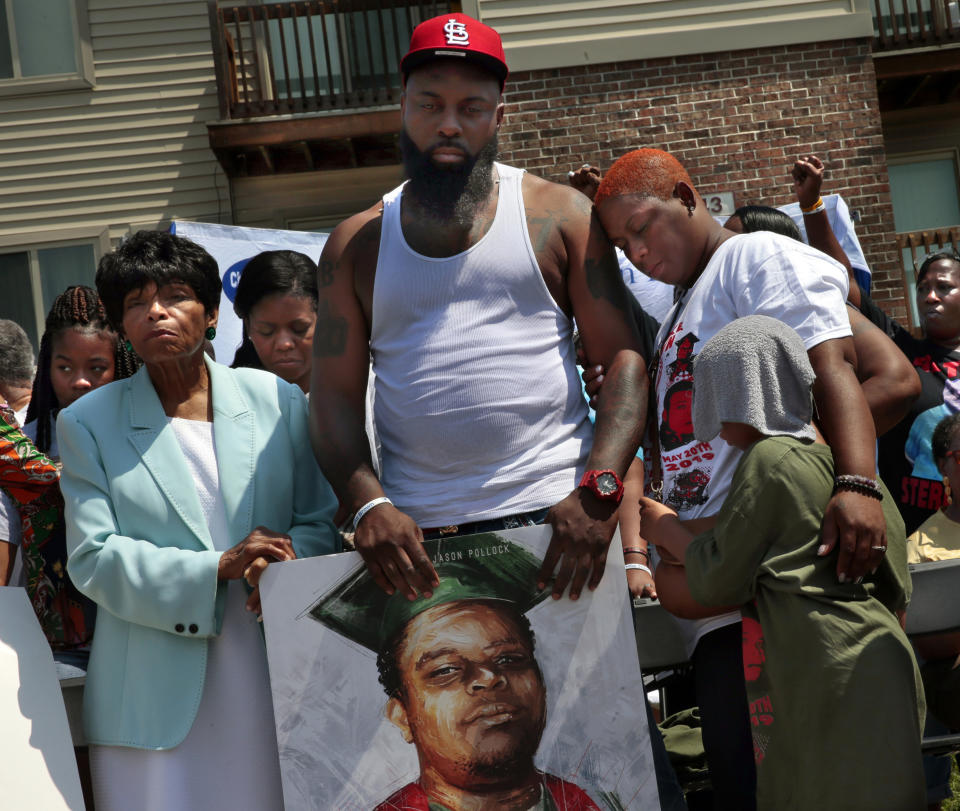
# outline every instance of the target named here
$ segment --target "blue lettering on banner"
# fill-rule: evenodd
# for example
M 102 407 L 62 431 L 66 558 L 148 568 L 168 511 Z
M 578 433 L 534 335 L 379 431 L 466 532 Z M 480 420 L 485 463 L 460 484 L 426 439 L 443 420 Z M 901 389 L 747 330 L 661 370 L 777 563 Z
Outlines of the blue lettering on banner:
M 243 270 L 252 257 L 248 257 L 236 262 L 227 269 L 222 278 L 223 291 L 230 302 L 234 302 L 238 283 Z

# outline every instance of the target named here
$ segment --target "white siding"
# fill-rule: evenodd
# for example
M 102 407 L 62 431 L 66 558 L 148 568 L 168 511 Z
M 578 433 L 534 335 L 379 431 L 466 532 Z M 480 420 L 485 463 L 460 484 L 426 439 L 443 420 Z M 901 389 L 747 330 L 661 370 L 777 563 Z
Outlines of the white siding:
M 463 0 L 463 10 L 497 29 L 503 38 L 508 63 L 513 71 L 608 63 L 616 61 L 651 58 L 871 36 L 873 28 L 870 0 L 729 0 L 709 2 L 705 0 L 587 0 Z
M 218 119 L 218 104 L 206 1 L 197 0 L 87 0 L 95 82 L 93 88 L 23 96 L 0 97 L 0 245 L 31 245 L 54 239 L 63 231 L 98 233 L 107 228 L 114 241 L 132 228 L 166 226 L 171 218 L 230 222 L 228 183 L 208 144 L 206 122 Z

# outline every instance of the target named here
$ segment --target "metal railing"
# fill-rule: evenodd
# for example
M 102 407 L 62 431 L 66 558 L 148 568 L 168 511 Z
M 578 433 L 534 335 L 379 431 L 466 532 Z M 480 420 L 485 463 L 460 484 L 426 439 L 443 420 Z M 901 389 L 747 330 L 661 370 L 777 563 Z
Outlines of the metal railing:
M 451 3 L 417 2 L 410 0 L 310 0 L 238 6 L 221 6 L 214 0 L 208 1 L 222 119 L 234 119 L 391 105 L 399 102 L 400 87 L 399 60 L 406 51 L 413 28 L 423 20 L 449 10 Z
M 924 46 L 960 42 L 960 3 L 955 0 L 874 0 L 874 52 L 907 49 Z

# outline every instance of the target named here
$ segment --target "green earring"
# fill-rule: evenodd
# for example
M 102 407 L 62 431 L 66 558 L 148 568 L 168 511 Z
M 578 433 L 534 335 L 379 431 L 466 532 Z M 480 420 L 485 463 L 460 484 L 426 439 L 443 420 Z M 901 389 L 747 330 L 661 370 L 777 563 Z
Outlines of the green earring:
M 134 351 L 131 343 L 128 339 L 124 341 L 124 346 L 127 351 L 131 353 L 135 352 Z
M 211 326 L 206 329 L 205 334 L 205 338 L 210 341 L 214 339 L 216 335 L 216 327 Z

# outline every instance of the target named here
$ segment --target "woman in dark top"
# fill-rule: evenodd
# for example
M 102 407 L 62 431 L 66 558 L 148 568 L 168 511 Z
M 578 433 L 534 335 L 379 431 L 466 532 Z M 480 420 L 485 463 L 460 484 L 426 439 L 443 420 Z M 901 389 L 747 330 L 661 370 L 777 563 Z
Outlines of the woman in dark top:
M 881 476 L 897 503 L 909 534 L 916 530 L 924 520 L 941 507 L 943 502 L 943 485 L 931 452 L 930 441 L 933 429 L 942 417 L 960 410 L 960 257 L 956 252 L 939 252 L 927 256 L 917 273 L 917 304 L 924 335 L 919 339 L 885 313 L 861 290 L 859 307 L 864 316 L 885 331 L 913 364 L 920 376 L 922 391 L 905 418 L 879 440 L 878 464 Z

